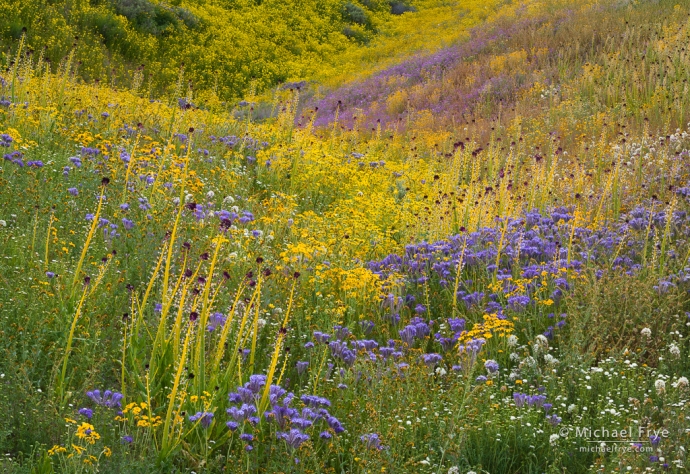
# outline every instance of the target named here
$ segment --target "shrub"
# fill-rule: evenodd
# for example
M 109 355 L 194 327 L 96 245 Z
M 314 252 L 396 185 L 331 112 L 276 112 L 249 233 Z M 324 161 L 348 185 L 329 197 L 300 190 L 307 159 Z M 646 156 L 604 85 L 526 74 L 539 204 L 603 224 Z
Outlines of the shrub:
M 390 2 L 391 9 L 391 13 L 395 15 L 402 15 L 403 13 L 416 11 L 416 7 L 400 2 Z
M 361 25 L 365 25 L 369 23 L 368 17 L 365 11 L 359 6 L 353 3 L 349 2 L 343 6 L 343 16 L 345 21 Z

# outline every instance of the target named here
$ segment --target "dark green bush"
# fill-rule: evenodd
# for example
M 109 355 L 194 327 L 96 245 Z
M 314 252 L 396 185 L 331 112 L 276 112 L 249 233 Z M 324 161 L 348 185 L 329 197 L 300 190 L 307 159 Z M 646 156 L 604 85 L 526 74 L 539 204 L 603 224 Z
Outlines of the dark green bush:
M 148 0 L 113 0 L 113 5 L 117 13 L 127 18 L 137 30 L 157 36 L 169 34 L 173 32 L 182 25 L 184 25 L 189 28 L 194 28 L 199 24 L 199 20 L 189 11 L 180 7 L 172 7 L 165 5 L 157 5 L 152 3 Z
M 343 5 L 343 16 L 345 21 L 361 25 L 367 25 L 369 21 L 368 17 L 365 11 L 359 6 L 353 3 L 349 2 Z
M 412 12 L 416 11 L 416 7 L 400 2 L 395 1 L 390 3 L 391 9 L 391 13 L 395 15 L 400 15 L 407 12 Z

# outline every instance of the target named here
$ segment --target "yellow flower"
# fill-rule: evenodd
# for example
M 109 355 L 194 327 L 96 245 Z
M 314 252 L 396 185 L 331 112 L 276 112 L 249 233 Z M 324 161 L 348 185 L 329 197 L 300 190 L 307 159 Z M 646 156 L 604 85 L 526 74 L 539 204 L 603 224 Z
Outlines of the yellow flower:
M 95 444 L 96 440 L 100 439 L 100 435 L 96 432 L 94 426 L 88 423 L 84 422 L 78 427 L 76 434 L 77 438 L 85 440 L 88 444 Z
M 48 452 L 48 455 L 51 456 L 61 453 L 63 453 L 67 451 L 66 448 L 58 445 L 54 445 Z
M 112 452 L 110 448 L 108 447 L 104 447 L 103 454 L 104 455 L 107 457 L 110 457 L 112 454 Z

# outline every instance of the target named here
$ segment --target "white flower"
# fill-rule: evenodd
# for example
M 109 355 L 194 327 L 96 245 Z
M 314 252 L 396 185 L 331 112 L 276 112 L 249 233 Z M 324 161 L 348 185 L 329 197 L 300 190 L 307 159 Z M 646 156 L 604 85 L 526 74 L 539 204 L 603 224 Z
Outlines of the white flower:
M 685 377 L 681 377 L 672 385 L 676 388 L 687 388 L 689 384 L 689 382 L 687 378 Z
M 542 345 L 548 347 L 548 340 L 544 335 L 540 334 L 541 335 L 536 336 L 535 341 L 536 344 Z
M 657 381 L 656 379 L 655 386 L 656 390 L 659 395 L 663 394 L 665 391 L 665 381 L 660 379 L 658 379 Z
M 572 413 L 576 411 L 577 409 L 576 405 L 574 404 L 570 404 L 567 408 L 568 413 Z
M 513 347 L 517 345 L 518 343 L 518 339 L 516 335 L 510 335 L 507 339 L 507 344 L 509 347 Z
M 529 356 L 524 359 L 523 359 L 519 365 L 521 369 L 525 367 L 535 367 L 537 364 L 536 360 L 533 357 Z
M 267 321 L 265 319 L 261 318 L 259 318 L 257 322 L 259 327 L 260 328 L 262 328 L 266 325 Z
M 238 255 L 237 252 L 233 252 L 231 253 L 230 253 L 228 257 L 231 259 L 236 259 Z
M 515 362 L 520 360 L 520 356 L 518 353 L 514 352 L 512 352 L 509 356 L 509 358 L 510 360 Z
M 550 354 L 548 354 L 548 353 L 544 355 L 544 358 L 545 362 L 549 365 L 557 365 L 559 362 L 559 360 L 554 357 Z
M 669 348 L 669 350 L 670 354 L 676 358 L 678 358 L 681 356 L 681 352 L 679 347 L 674 343 L 672 343 Z
M 206 195 L 208 199 L 212 199 L 216 196 L 215 195 L 214 191 L 210 190 L 212 191 L 208 191 Z
M 553 446 L 557 444 L 560 437 L 558 434 L 552 434 L 549 439 L 550 444 Z
M 235 199 L 231 196 L 229 195 L 224 198 L 223 203 L 227 203 L 231 204 L 235 202 Z
M 447 474 L 459 474 L 459 468 L 457 466 L 453 466 L 450 468 L 449 469 Z
M 441 367 L 437 367 L 435 371 L 437 375 L 442 376 L 446 375 L 447 373 L 447 371 Z
M 0 227 L 6 227 L 7 225 L 6 221 L 4 220 L 0 220 Z
M 428 457 L 427 458 L 421 461 L 420 460 L 420 464 L 426 465 L 430 465 L 430 461 Z
M 641 331 L 641 335 L 646 336 L 644 337 L 650 338 L 651 336 L 651 329 L 649 328 L 643 328 Z
M 177 206 L 180 202 L 180 198 L 179 197 L 175 197 L 173 200 L 173 204 Z

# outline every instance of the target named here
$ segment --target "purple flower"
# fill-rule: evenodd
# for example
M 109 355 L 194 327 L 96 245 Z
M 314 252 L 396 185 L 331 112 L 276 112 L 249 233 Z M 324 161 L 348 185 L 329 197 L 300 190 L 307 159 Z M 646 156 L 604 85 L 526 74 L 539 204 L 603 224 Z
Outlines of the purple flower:
M 336 418 L 333 416 L 329 415 L 326 417 L 326 421 L 330 428 L 333 429 L 336 434 L 338 434 L 344 431 L 346 431 L 345 430 L 340 421 Z
M 214 331 L 217 327 L 225 325 L 226 318 L 224 314 L 219 312 L 213 312 L 209 317 L 208 321 L 207 330 L 210 332 Z
M 449 318 L 448 321 L 451 330 L 455 333 L 459 333 L 465 330 L 465 320 L 461 318 Z
M 492 374 L 498 371 L 499 369 L 499 364 L 494 360 L 490 359 L 485 362 L 484 366 L 488 373 Z
M 300 399 L 305 405 L 313 407 L 330 407 L 331 403 L 328 399 L 314 395 L 303 395 Z
M 213 420 L 214 414 L 210 412 L 197 412 L 196 414 L 189 417 L 190 422 L 197 423 L 195 422 L 199 421 L 203 428 L 208 428 L 211 424 Z
M 73 187 L 72 188 L 68 188 L 68 191 L 71 195 L 76 196 L 80 193 L 79 192 L 77 188 Z
M 562 419 L 555 414 L 551 414 L 553 415 L 549 416 L 546 418 L 549 423 L 554 427 L 561 423 Z
M 433 353 L 429 354 L 425 354 L 422 356 L 424 363 L 427 367 L 431 367 L 441 362 L 442 358 L 439 354 Z
M 277 432 L 277 438 L 285 440 L 288 447 L 292 449 L 299 449 L 300 445 L 309 440 L 309 436 L 303 433 L 298 429 L 293 428 L 288 432 Z
M 46 271 L 46 274 L 47 278 L 51 278 L 51 279 L 55 277 L 55 273 L 50 271 Z
M 85 417 L 90 420 L 93 416 L 94 413 L 92 409 L 86 408 L 82 408 L 77 412 L 81 415 Z
M 86 393 L 87 396 L 98 405 L 104 406 L 110 408 L 121 407 L 121 402 L 123 395 L 118 392 L 113 392 L 107 389 L 102 395 L 100 390 L 94 390 Z
M 381 450 L 384 448 L 381 444 L 381 442 L 378 434 L 374 433 L 370 433 L 360 436 L 360 440 L 365 443 L 367 449 L 374 449 Z
M 132 436 L 128 435 L 126 435 L 122 437 L 121 442 L 124 444 L 130 444 L 134 441 L 133 440 Z
M 127 230 L 131 230 L 134 226 L 135 225 L 134 222 L 128 219 L 123 217 L 122 219 L 123 227 Z
M 302 375 L 305 372 L 309 365 L 309 361 L 298 361 L 296 364 L 298 375 Z
M 513 398 L 516 405 L 516 407 L 520 408 L 524 406 L 528 401 L 529 397 L 529 395 L 522 393 L 518 392 L 514 392 L 516 393 L 513 393 Z

